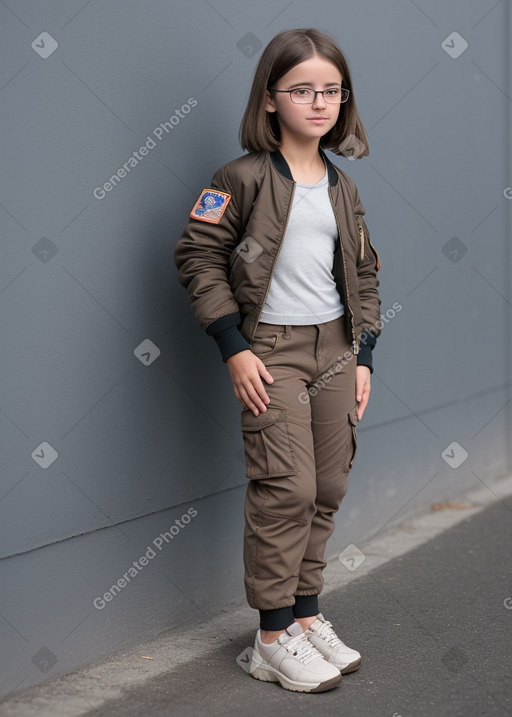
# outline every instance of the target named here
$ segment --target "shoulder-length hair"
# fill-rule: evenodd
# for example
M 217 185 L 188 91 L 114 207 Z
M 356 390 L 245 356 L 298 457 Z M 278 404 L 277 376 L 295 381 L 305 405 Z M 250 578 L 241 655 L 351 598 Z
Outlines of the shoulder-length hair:
M 280 131 L 276 114 L 265 111 L 266 91 L 274 86 L 292 68 L 315 55 L 319 55 L 334 64 L 341 73 L 343 87 L 351 91 L 348 100 L 341 105 L 339 116 L 335 125 L 327 134 L 320 138 L 320 147 L 339 155 L 360 158 L 369 154 L 369 140 L 357 108 L 348 63 L 340 48 L 332 38 L 316 29 L 296 29 L 282 32 L 275 36 L 266 47 L 257 65 L 247 106 L 239 129 L 239 140 L 243 149 L 249 151 L 276 151 L 280 145 Z

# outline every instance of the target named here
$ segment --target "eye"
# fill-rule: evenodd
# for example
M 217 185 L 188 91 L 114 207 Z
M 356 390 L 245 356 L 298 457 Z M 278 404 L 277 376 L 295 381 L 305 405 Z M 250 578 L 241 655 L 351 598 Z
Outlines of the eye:
M 331 97 L 338 97 L 340 94 L 340 89 L 338 88 L 331 88 L 327 90 L 326 89 L 326 94 Z
M 311 90 L 307 88 L 297 88 L 292 91 L 292 94 L 297 97 L 306 97 L 310 96 L 311 92 Z

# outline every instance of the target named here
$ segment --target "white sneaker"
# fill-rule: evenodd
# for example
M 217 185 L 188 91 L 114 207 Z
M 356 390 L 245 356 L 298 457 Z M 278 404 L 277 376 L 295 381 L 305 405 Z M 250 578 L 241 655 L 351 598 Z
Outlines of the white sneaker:
M 261 640 L 261 630 L 257 630 L 249 672 L 254 678 L 264 681 L 279 682 L 283 688 L 294 691 L 303 692 L 320 692 L 332 689 L 341 682 L 341 674 L 337 667 L 328 663 L 311 643 L 306 636 L 299 623 L 293 622 L 279 637 L 276 641 L 270 644 L 264 644 Z
M 319 613 L 316 619 L 304 633 L 309 640 L 330 664 L 338 668 L 341 674 L 346 674 L 358 670 L 361 664 L 362 659 L 359 652 L 348 647 L 338 637 L 332 627 L 331 623 L 324 619 L 323 615 Z

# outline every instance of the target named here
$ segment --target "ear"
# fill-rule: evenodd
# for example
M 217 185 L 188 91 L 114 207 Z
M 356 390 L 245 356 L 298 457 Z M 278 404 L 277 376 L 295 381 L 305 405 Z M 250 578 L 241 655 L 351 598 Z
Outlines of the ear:
M 268 112 L 272 112 L 270 113 L 276 112 L 276 108 L 273 96 L 271 94 L 267 89 L 266 92 L 266 99 L 265 110 Z

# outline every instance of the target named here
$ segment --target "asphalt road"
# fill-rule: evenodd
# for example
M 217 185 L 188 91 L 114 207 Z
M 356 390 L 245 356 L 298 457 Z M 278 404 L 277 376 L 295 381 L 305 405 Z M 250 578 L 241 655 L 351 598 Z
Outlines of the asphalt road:
M 512 715 L 512 493 L 509 480 L 507 493 L 495 500 L 496 492 L 485 489 L 473 496 L 473 506 L 467 513 L 444 511 L 424 515 L 376 539 L 366 547 L 367 560 L 356 572 L 341 571 L 337 561 L 325 570 L 333 577 L 330 590 L 325 590 L 320 599 L 320 609 L 346 643 L 361 652 L 363 659 L 360 671 L 343 677 L 340 685 L 329 692 L 310 694 L 292 693 L 275 684 L 257 681 L 246 672 L 248 650 L 253 644 L 258 614 L 244 605 L 227 606 L 217 617 L 172 628 L 146 642 L 79 670 L 12 695 L 0 703 L 0 717 L 166 717 L 173 714 L 182 717 L 278 717 L 308 715 L 364 717 L 472 717 Z M 152 662 L 142 658 L 153 654 Z
M 499 716 L 512 715 L 512 503 L 511 499 L 497 503 L 453 527 L 427 543 L 385 564 L 341 589 L 329 593 L 322 601 L 322 610 L 345 642 L 362 653 L 363 663 L 360 671 L 343 677 L 341 684 L 330 692 L 315 694 L 290 693 L 276 684 L 255 681 L 235 660 L 254 640 L 253 626 L 240 634 L 232 643 L 132 689 L 126 689 L 123 697 L 87 713 L 91 717 L 158 717 L 166 715 L 249 716 L 311 715 L 354 717 L 380 717 Z

